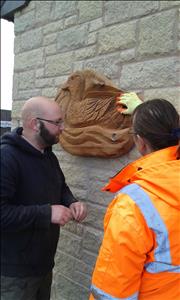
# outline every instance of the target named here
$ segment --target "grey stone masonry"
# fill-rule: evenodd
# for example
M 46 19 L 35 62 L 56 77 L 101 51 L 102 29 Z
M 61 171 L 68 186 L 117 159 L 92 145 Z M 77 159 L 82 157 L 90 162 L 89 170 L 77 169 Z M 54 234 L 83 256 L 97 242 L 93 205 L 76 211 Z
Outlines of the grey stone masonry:
M 74 26 L 70 28 L 66 29 L 58 34 L 57 43 L 57 48 L 59 52 L 69 51 L 73 49 L 76 49 L 84 47 L 86 45 L 86 41 L 88 32 L 88 28 L 87 24 L 83 25 Z
M 177 41 L 177 33 L 176 35 L 177 29 L 176 30 L 177 22 L 177 10 L 173 9 L 169 11 L 164 11 L 163 13 L 159 13 L 152 16 L 149 16 L 143 19 L 139 23 L 139 44 L 137 48 L 137 53 L 139 58 L 143 58 L 145 56 L 150 56 L 150 57 L 161 54 L 162 55 L 166 55 L 166 53 L 176 53 Z
M 14 23 L 15 27 L 13 99 L 12 120 L 13 127 L 21 125 L 20 112 L 22 106 L 28 98 L 38 95 L 54 97 L 71 72 L 87 68 L 91 68 L 108 76 L 119 88 L 140 93 L 145 100 L 160 97 L 171 101 L 180 112 L 180 75 L 179 71 L 180 57 L 180 24 L 179 20 L 180 2 L 176 1 L 77 1 L 30 1 L 28 6 L 15 14 Z M 114 159 L 106 159 L 74 156 L 68 153 L 58 143 L 53 149 L 59 161 L 67 182 L 75 196 L 80 200 L 86 202 L 88 209 L 88 218 L 81 223 L 71 222 L 62 228 L 57 250 L 55 261 L 51 300 L 88 300 L 92 273 L 103 236 L 103 220 L 106 209 L 115 195 L 103 192 L 102 187 L 108 182 L 109 178 L 115 174 L 127 164 L 140 156 L 134 148 L 124 156 Z
M 107 53 L 112 52 L 118 50 L 131 48 L 135 46 L 136 38 L 136 22 L 128 22 L 128 24 L 119 24 L 112 26 L 106 27 L 102 29 L 99 31 L 98 50 L 98 54 Z

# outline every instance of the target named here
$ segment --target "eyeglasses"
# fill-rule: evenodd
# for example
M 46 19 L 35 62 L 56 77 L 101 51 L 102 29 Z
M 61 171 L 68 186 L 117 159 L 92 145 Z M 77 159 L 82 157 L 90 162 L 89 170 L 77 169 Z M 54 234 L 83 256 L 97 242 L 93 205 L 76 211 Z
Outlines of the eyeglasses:
M 42 118 L 37 117 L 36 119 L 39 120 L 45 121 L 54 125 L 60 127 L 64 125 L 64 121 L 63 120 L 55 121 Z

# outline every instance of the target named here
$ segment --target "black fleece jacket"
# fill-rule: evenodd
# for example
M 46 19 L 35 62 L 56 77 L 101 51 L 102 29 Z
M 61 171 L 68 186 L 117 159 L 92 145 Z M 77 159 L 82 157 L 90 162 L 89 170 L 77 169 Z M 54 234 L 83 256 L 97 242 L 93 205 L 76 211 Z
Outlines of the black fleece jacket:
M 65 183 L 65 179 L 56 157 L 50 148 L 45 149 L 44 154 L 37 150 L 21 137 L 22 128 L 20 127 L 12 131 L 3 135 L 1 139 L 1 234 L 1 274 L 7 276 L 14 276 L 18 277 L 29 276 L 38 276 L 43 275 L 51 271 L 54 265 L 54 257 L 59 236 L 59 226 L 51 223 L 51 204 L 60 204 L 68 207 L 72 203 L 77 201 L 73 196 L 69 188 Z

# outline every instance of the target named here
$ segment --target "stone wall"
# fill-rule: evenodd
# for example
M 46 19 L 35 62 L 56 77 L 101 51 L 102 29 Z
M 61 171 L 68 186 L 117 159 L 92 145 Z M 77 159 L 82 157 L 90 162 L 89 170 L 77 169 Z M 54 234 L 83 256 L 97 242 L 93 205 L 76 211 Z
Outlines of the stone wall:
M 20 124 L 19 117 L 21 108 L 24 102 L 32 96 L 39 95 L 54 97 L 58 88 L 72 71 L 91 68 L 99 71 L 110 77 L 120 88 L 140 92 L 146 100 L 155 97 L 163 97 L 170 100 L 180 110 L 179 70 L 178 65 L 180 45 L 178 32 L 180 1 L 31 1 L 25 9 L 15 14 L 15 44 L 14 48 L 15 56 L 12 118 L 14 126 Z M 103 217 L 107 206 L 113 196 L 106 193 L 101 193 L 101 187 L 107 182 L 109 177 L 113 175 L 126 164 L 137 157 L 137 153 L 134 149 L 124 156 L 117 159 L 103 159 L 72 156 L 56 145 L 54 149 L 66 177 L 67 182 L 76 197 L 88 204 L 89 213 L 86 221 L 82 224 L 69 223 L 61 231 L 61 236 L 57 251 L 52 292 L 52 300 L 88 300 L 88 291 L 91 275 L 103 234 Z

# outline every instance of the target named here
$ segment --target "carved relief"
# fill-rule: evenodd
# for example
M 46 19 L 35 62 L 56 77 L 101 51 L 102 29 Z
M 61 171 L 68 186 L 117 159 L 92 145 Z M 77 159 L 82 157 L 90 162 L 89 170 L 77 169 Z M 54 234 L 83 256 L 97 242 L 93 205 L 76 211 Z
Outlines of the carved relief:
M 92 70 L 87 69 L 87 70 L 78 71 L 70 75 L 66 83 L 60 88 L 55 99 L 59 104 L 63 113 L 65 122 L 65 128 L 60 137 L 60 143 L 65 150 L 72 154 L 84 156 L 111 157 L 118 157 L 128 152 L 133 144 L 132 136 L 128 133 L 131 126 L 131 116 L 121 114 L 117 111 L 116 102 L 116 96 L 121 94 L 123 91 L 117 88 L 107 77 Z

